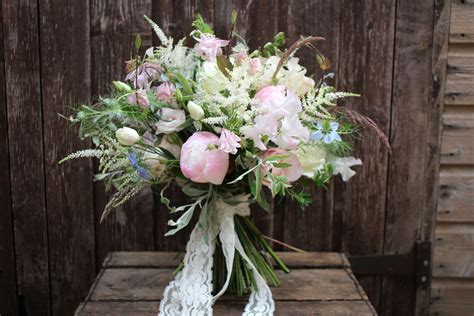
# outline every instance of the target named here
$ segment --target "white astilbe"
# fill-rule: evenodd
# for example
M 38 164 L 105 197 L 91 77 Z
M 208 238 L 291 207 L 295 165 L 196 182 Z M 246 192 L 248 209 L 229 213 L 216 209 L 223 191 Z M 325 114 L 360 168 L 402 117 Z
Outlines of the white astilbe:
M 194 71 L 198 64 L 199 60 L 192 52 L 192 50 L 186 47 L 184 44 L 185 39 L 183 37 L 177 44 L 173 46 L 172 43 L 170 45 L 157 47 L 154 52 L 154 56 L 157 60 L 157 63 L 174 72 L 179 73 L 188 79 L 192 77 Z
M 211 117 L 200 120 L 204 123 L 212 125 L 220 125 L 220 126 L 224 125 L 228 118 L 227 116 L 223 115 L 224 116 Z
M 315 119 L 325 119 L 332 120 L 335 118 L 328 112 L 328 108 L 332 107 L 336 105 L 335 101 L 342 98 L 360 96 L 357 94 L 345 92 L 337 92 L 333 87 L 323 84 L 316 90 L 310 90 L 306 96 L 302 99 L 302 103 L 303 111 L 300 115 L 300 118 L 305 122 L 314 122 Z
M 81 150 L 68 155 L 59 162 L 60 164 L 67 161 L 74 159 L 83 158 L 92 158 L 90 157 L 96 158 L 100 158 L 103 154 L 103 150 L 101 149 L 87 149 L 85 150 Z
M 168 39 L 160 27 L 148 17 L 145 15 L 144 17 L 146 21 L 150 24 L 155 33 L 162 43 L 163 46 L 172 46 L 173 40 L 171 37 L 169 38 Z

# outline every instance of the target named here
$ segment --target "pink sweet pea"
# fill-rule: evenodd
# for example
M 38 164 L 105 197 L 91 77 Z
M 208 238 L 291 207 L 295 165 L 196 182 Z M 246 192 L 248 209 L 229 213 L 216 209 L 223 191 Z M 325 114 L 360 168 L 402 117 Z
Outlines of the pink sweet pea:
M 262 154 L 262 159 L 268 158 L 272 156 L 279 155 L 289 155 L 289 158 L 279 161 L 282 163 L 286 163 L 292 165 L 287 168 L 279 168 L 273 167 L 270 172 L 275 176 L 284 176 L 287 183 L 293 182 L 297 180 L 302 176 L 303 172 L 302 166 L 298 159 L 296 155 L 285 150 L 277 148 L 271 148 Z M 269 180 L 265 177 L 263 181 L 263 184 L 270 188 L 271 184 Z M 268 167 L 263 167 L 263 173 L 266 174 L 269 172 Z
M 151 80 L 159 79 L 162 71 L 161 67 L 157 64 L 152 63 L 148 62 L 145 62 L 136 69 L 128 73 L 124 80 L 131 80 L 135 88 L 144 88 L 148 83 Z
M 240 65 L 248 56 L 246 52 L 245 51 L 241 51 L 237 53 L 235 57 L 235 61 L 237 65 Z
M 216 57 L 222 55 L 222 51 L 221 47 L 228 45 L 229 41 L 220 39 L 213 36 L 202 34 L 200 38 L 195 40 L 199 41 L 195 47 L 196 53 L 205 60 L 213 62 L 215 61 Z
M 197 183 L 211 183 L 217 185 L 222 184 L 227 172 L 229 165 L 229 154 L 219 149 L 218 150 L 219 139 L 216 135 L 209 132 L 196 132 L 184 143 L 181 149 L 180 167 L 184 176 Z
M 150 104 L 150 103 L 145 90 L 143 89 L 136 90 L 138 91 L 132 93 L 127 96 L 127 102 L 134 105 L 138 105 L 142 107 L 143 108 L 149 108 Z
M 237 152 L 237 148 L 240 148 L 241 146 L 239 143 L 240 139 L 237 135 L 230 131 L 224 128 L 221 132 L 219 144 L 219 149 L 227 153 L 236 154 Z
M 160 121 L 156 125 L 157 130 L 156 131 L 157 134 L 163 133 L 166 134 L 182 130 L 182 127 L 179 127 L 186 121 L 185 113 L 183 110 L 179 110 L 168 108 L 164 108 L 160 110 L 161 114 Z
M 173 84 L 169 82 L 164 82 L 156 88 L 156 90 L 155 94 L 158 100 L 165 102 L 169 102 L 171 101 L 176 89 L 175 88 Z
M 260 58 L 253 58 L 252 60 L 251 58 L 249 65 L 249 69 L 248 71 L 250 75 L 254 75 L 263 71 L 263 68 Z

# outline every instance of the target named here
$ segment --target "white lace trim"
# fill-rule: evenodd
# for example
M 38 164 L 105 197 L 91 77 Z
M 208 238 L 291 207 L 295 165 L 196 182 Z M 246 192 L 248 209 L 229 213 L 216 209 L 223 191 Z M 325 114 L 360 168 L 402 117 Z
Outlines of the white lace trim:
M 235 197 L 236 201 L 243 201 L 236 205 L 230 205 L 221 200 L 216 200 L 217 222 L 212 220 L 212 214 L 208 214 L 207 208 L 202 211 L 200 220 L 192 232 L 186 248 L 186 254 L 184 260 L 184 268 L 166 288 L 160 305 L 159 316 L 212 316 L 212 306 L 219 297 L 224 294 L 228 286 L 233 266 L 233 261 L 236 249 L 253 271 L 257 284 L 258 290 L 250 294 L 249 301 L 242 315 L 247 316 L 273 316 L 275 306 L 270 289 L 265 281 L 246 254 L 235 231 L 234 222 L 234 215 L 248 216 L 251 212 L 245 195 Z M 217 234 L 220 238 L 228 272 L 227 277 L 222 289 L 212 298 L 212 276 L 213 258 Z

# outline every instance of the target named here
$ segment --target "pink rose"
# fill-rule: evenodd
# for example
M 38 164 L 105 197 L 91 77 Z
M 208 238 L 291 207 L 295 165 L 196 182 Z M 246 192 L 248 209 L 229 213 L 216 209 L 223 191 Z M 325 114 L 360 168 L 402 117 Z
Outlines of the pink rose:
M 213 36 L 205 35 L 203 34 L 198 40 L 197 38 L 198 43 L 195 47 L 196 52 L 199 56 L 205 60 L 213 62 L 215 61 L 216 57 L 222 55 L 222 51 L 221 47 L 228 45 L 229 41 L 220 39 Z
M 138 105 L 142 107 L 143 108 L 149 108 L 150 104 L 150 103 L 145 90 L 144 89 L 140 89 L 135 92 L 132 93 L 127 96 L 127 102 L 133 105 Z
M 237 152 L 237 148 L 240 148 L 241 146 L 239 143 L 240 139 L 237 135 L 230 131 L 224 128 L 223 128 L 221 132 L 219 144 L 219 149 L 227 153 L 236 154 Z
M 248 71 L 250 75 L 254 75 L 263 71 L 263 68 L 260 58 L 253 58 L 252 60 L 251 58 L 249 65 L 249 69 Z
M 170 102 L 176 90 L 173 84 L 169 82 L 164 82 L 156 88 L 156 90 L 155 94 L 158 100 L 165 102 Z
M 163 133 L 166 134 L 182 130 L 181 125 L 186 121 L 185 113 L 183 110 L 179 110 L 168 108 L 164 108 L 160 110 L 161 114 L 160 121 L 156 125 L 157 130 L 156 131 L 157 134 Z
M 180 168 L 185 177 L 189 178 L 191 181 L 199 183 L 211 183 L 217 185 L 222 184 L 227 172 L 229 165 L 229 155 L 223 151 L 218 149 L 219 139 L 216 135 L 209 132 L 196 132 L 184 143 L 181 149 Z
M 290 167 L 286 168 L 277 168 L 275 167 L 271 169 L 271 173 L 275 176 L 284 176 L 288 183 L 298 180 L 303 174 L 303 169 L 296 155 L 285 150 L 277 148 L 270 148 L 261 155 L 263 159 L 273 156 L 278 155 L 289 155 L 289 158 L 279 161 L 279 162 L 283 163 L 287 163 L 291 165 Z M 264 185 L 270 188 L 271 184 L 267 177 L 263 181 Z M 268 167 L 263 167 L 263 173 L 266 174 L 269 172 Z

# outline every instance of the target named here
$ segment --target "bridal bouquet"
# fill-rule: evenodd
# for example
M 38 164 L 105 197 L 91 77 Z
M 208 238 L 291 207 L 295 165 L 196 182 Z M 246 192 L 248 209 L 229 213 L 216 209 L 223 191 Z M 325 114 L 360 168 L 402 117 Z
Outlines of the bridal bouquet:
M 250 217 L 250 204 L 257 204 L 264 210 L 271 211 L 267 197 L 286 197 L 294 200 L 303 208 L 311 202 L 308 191 L 310 182 L 323 187 L 335 175 L 340 175 L 345 182 L 356 173 L 352 168 L 363 163 L 350 155 L 353 142 L 360 128 L 371 127 L 386 142 L 383 134 L 371 120 L 335 103 L 338 99 L 357 95 L 339 91 L 325 82 L 332 75 L 327 73 L 316 82 L 294 56 L 299 49 L 311 49 L 323 73 L 331 66 L 315 45 L 320 37 L 303 37 L 284 50 L 285 37 L 281 32 L 259 50 L 250 51 L 243 38 L 234 32 L 226 40 L 215 37 L 211 28 L 198 14 L 191 37 L 195 42 L 194 47 L 186 47 L 184 38 L 178 41 L 166 36 L 158 26 L 146 17 L 161 42 L 161 46 L 149 48 L 140 56 L 141 37 L 135 39 L 136 56 L 126 63 L 127 75 L 123 81 L 114 81 L 109 96 L 99 98 L 97 104 L 81 106 L 71 120 L 79 125 L 80 138 L 92 138 L 95 148 L 74 153 L 62 160 L 84 157 L 98 157 L 100 173 L 94 177 L 116 191 L 105 208 L 102 220 L 115 208 L 146 187 L 159 188 L 162 203 L 175 215 L 168 223 L 170 228 L 166 235 L 176 234 L 196 219 L 183 261 L 176 271 L 175 279 L 166 287 L 160 309 L 160 315 L 211 315 L 213 302 L 227 290 L 240 295 L 251 294 L 243 315 L 273 315 L 274 304 L 268 283 L 277 287 L 279 282 L 273 269 L 274 265 L 289 273 L 285 265 L 272 250 L 267 237 L 260 232 Z M 188 198 L 190 204 L 175 206 L 166 196 L 170 185 L 177 185 Z M 236 20 L 233 14 L 233 30 Z

